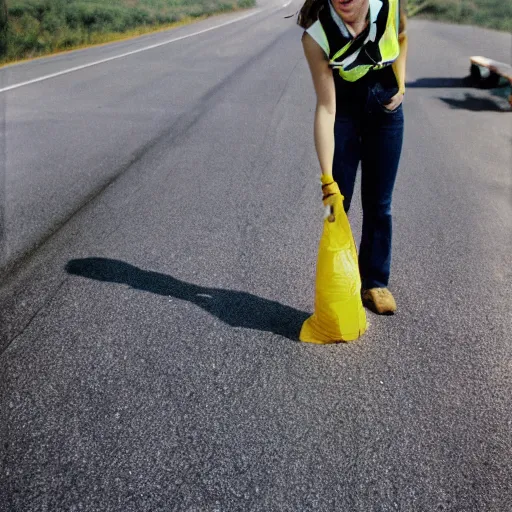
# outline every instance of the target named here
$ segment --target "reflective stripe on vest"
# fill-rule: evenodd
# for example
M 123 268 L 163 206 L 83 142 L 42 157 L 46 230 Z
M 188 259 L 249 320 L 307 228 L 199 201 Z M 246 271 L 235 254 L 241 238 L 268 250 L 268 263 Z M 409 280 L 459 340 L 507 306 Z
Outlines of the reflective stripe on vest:
M 393 63 L 398 56 L 400 51 L 398 39 L 399 23 L 399 0 L 370 0 L 370 28 L 364 41 L 357 37 L 348 41 L 342 36 L 338 27 L 332 17 L 329 9 L 323 9 L 319 14 L 319 20 L 329 44 L 331 55 L 329 55 L 329 65 L 339 71 L 339 75 L 346 81 L 354 82 L 364 76 L 371 70 L 381 69 Z

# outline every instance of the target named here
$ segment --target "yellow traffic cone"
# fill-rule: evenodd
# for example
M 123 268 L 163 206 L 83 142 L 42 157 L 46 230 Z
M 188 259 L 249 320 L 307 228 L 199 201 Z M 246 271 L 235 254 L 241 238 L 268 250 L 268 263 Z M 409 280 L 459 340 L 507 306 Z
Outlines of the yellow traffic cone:
M 304 342 L 323 344 L 355 340 L 365 332 L 367 328 L 366 314 L 362 304 L 360 293 L 361 285 L 356 248 L 348 219 L 343 207 L 343 198 L 342 194 L 336 194 L 334 211 L 338 212 L 334 218 L 330 217 L 324 220 L 323 232 L 319 245 L 316 275 L 315 313 L 305 321 L 300 332 L 299 339 Z

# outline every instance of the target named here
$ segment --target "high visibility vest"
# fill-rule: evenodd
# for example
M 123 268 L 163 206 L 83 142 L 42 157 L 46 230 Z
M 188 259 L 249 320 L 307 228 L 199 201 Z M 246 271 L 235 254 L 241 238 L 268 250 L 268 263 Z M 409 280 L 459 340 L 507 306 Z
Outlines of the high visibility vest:
M 347 37 L 348 33 L 344 35 L 342 30 L 347 31 L 331 4 L 330 0 L 326 0 L 326 5 L 320 12 L 317 20 L 307 31 L 324 50 L 329 59 L 329 64 L 333 69 L 337 69 L 341 78 L 350 82 L 356 81 L 372 70 L 378 70 L 390 65 L 396 60 L 400 52 L 398 37 L 399 27 L 399 0 L 370 0 L 369 17 L 369 29 L 356 38 Z

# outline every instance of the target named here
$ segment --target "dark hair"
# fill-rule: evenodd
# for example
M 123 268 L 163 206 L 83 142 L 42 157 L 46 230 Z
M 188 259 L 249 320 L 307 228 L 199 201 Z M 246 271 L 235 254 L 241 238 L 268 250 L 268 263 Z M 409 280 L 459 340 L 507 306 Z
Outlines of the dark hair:
M 303 28 L 307 29 L 318 19 L 318 15 L 321 10 L 324 6 L 326 0 L 306 0 L 299 12 L 297 20 L 297 24 Z

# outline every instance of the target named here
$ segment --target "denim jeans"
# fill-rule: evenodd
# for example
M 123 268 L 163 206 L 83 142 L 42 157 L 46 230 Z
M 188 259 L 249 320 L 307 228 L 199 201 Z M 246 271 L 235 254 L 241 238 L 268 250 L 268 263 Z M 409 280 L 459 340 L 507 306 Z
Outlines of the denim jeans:
M 384 87 L 380 82 L 353 89 L 348 95 L 338 94 L 335 125 L 335 150 L 333 166 L 333 176 L 345 198 L 344 205 L 346 212 L 350 208 L 358 166 L 361 161 L 361 191 L 363 215 L 362 236 L 359 251 L 359 264 L 363 289 L 388 286 L 391 261 L 392 229 L 391 200 L 402 148 L 404 121 L 402 106 L 393 111 L 387 110 L 384 106 L 399 89 L 395 87 Z

